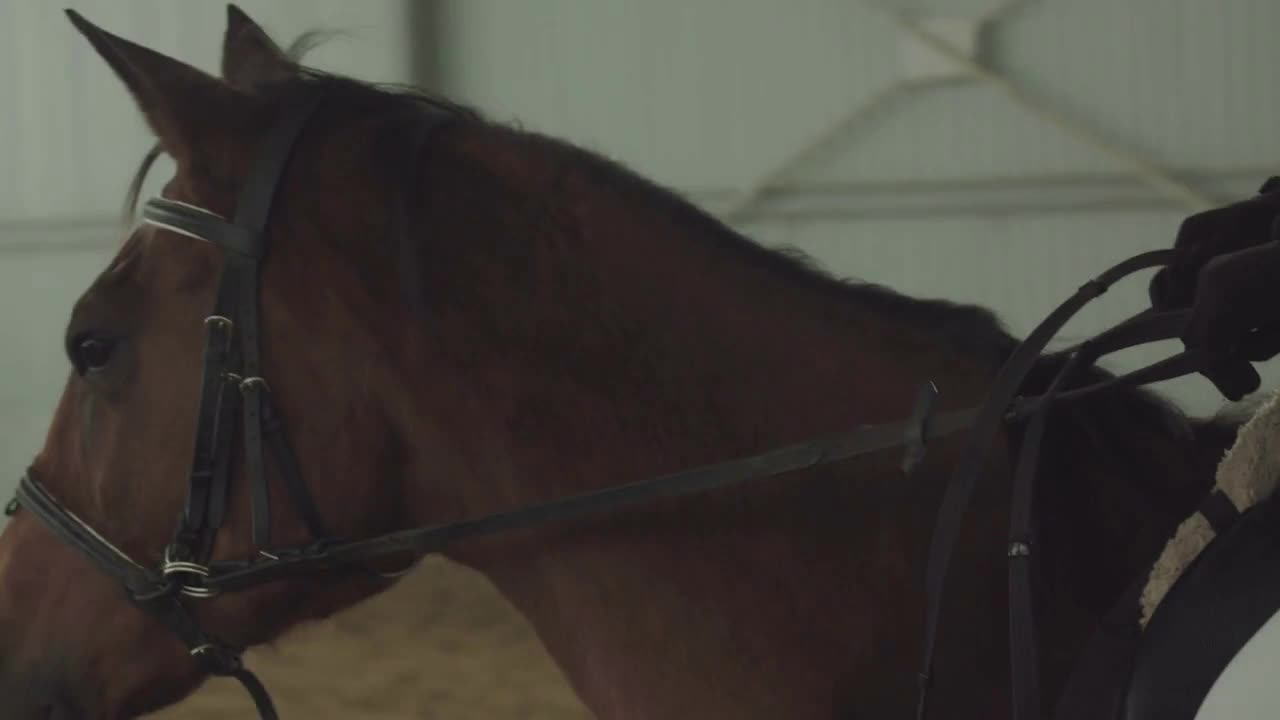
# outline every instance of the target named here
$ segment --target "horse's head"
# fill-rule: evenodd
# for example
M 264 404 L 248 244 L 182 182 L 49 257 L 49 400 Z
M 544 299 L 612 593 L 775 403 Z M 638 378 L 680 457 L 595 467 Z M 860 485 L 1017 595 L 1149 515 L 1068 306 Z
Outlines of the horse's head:
M 242 13 L 230 8 L 221 79 L 102 31 L 73 14 L 74 24 L 126 85 L 176 170 L 163 198 L 232 218 L 240 211 L 265 143 L 303 98 L 319 91 L 326 97 L 302 126 L 270 204 L 265 236 L 269 251 L 256 267 L 228 247 L 192 238 L 178 223 L 143 222 L 75 305 L 65 331 L 71 373 L 30 476 L 65 508 L 143 568 L 161 568 L 166 547 L 199 566 L 307 544 L 316 531 L 290 483 L 281 439 L 293 456 L 326 532 L 346 539 L 457 515 L 458 499 L 445 492 L 397 483 L 407 473 L 446 475 L 456 468 L 458 443 L 445 441 L 451 396 L 443 371 L 399 332 L 412 312 L 401 291 L 418 291 L 414 261 L 398 243 L 404 204 L 421 211 L 419 200 L 403 198 L 399 189 L 417 177 L 419 137 L 431 127 L 433 144 L 467 124 L 467 112 L 412 96 L 303 70 Z M 205 671 L 166 624 L 133 604 L 127 592 L 25 508 L 17 513 L 0 538 L 0 682 L 8 717 L 127 717 L 174 701 L 197 685 Z M 326 615 L 387 585 L 379 573 L 400 564 L 385 562 L 339 574 L 282 580 L 207 601 L 183 600 L 204 633 L 234 648 L 265 642 L 299 620 Z M 442 387 L 440 416 L 409 407 L 398 379 L 409 374 Z M 415 446 L 440 441 L 434 468 L 416 467 L 404 455 L 405 423 L 412 423 Z M 208 359 L 226 343 L 241 371 Z M 247 389 L 257 393 L 258 419 L 243 416 Z M 264 458 L 263 483 L 253 480 L 252 455 Z M 257 338 L 244 326 L 251 306 L 257 307 Z M 177 585 L 199 582 L 198 572 L 168 576 Z M 405 508 L 431 505 L 436 516 L 419 518 Z M 213 474 L 192 481 L 193 454 L 197 464 Z M 260 367 L 246 366 L 252 348 L 261 347 Z M 225 326 L 215 317 L 218 307 L 235 309 Z M 200 416 L 209 421 L 194 443 Z M 242 429 L 256 424 L 253 440 Z

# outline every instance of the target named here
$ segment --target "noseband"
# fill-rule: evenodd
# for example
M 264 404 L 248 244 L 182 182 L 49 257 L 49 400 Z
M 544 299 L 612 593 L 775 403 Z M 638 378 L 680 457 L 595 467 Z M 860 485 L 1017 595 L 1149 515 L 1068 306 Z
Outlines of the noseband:
M 1012 651 L 1025 667 L 1015 667 L 1015 687 L 1023 705 L 1036 703 L 1035 648 L 1027 569 L 1035 542 L 1031 519 L 1031 489 L 1043 420 L 1050 405 L 1112 388 L 1144 384 L 1195 372 L 1205 359 L 1190 352 L 1096 385 L 1066 390 L 1067 375 L 1118 349 L 1177 336 L 1186 313 L 1141 314 L 1064 353 L 1063 369 L 1040 398 L 1017 398 L 1023 382 L 1051 338 L 1079 309 L 1125 275 L 1167 262 L 1168 252 L 1147 253 L 1124 262 L 1084 286 L 1031 333 L 1006 362 L 982 406 L 935 414 L 938 390 L 925 382 L 912 416 L 904 422 L 867 426 L 759 454 L 459 522 L 411 529 L 360 540 L 337 539 L 327 529 L 302 477 L 260 368 L 258 300 L 260 267 L 267 255 L 267 227 L 275 194 L 300 134 L 324 98 L 312 94 L 289 105 L 261 145 L 230 221 L 206 209 L 158 197 L 145 202 L 141 222 L 215 245 L 226 253 L 213 312 L 204 320 L 205 344 L 197 428 L 185 507 L 157 568 L 136 561 L 63 505 L 42 484 L 32 469 L 22 477 L 12 509 L 25 508 L 127 590 L 129 599 L 171 628 L 206 672 L 237 678 L 249 691 L 263 720 L 278 718 L 266 688 L 241 664 L 241 650 L 204 633 L 184 604 L 308 573 L 357 567 L 382 558 L 431 555 L 465 538 L 543 525 L 814 467 L 877 451 L 905 447 L 903 470 L 909 474 L 920 462 L 929 441 L 969 428 L 970 442 L 943 501 L 931 549 L 927 580 L 929 614 L 921 698 L 927 690 L 945 571 L 963 513 L 989 443 L 1004 423 L 1030 421 L 1016 473 L 1009 551 L 1013 618 Z M 234 561 L 212 560 L 214 540 L 227 515 L 238 416 L 256 556 Z M 270 449 L 286 490 L 313 539 L 304 546 L 271 548 L 269 487 L 263 455 Z

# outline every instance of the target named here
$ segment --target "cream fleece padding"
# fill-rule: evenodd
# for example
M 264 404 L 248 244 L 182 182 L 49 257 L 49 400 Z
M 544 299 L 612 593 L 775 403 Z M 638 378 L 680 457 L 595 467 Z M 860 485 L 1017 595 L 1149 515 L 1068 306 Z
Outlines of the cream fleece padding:
M 1275 393 L 1263 401 L 1251 418 L 1239 431 L 1236 441 L 1219 464 L 1216 475 L 1216 487 L 1230 498 L 1237 508 L 1243 512 L 1271 494 L 1280 480 L 1280 393 Z M 1184 570 L 1214 537 L 1215 533 L 1202 515 L 1197 513 L 1183 522 L 1153 567 L 1141 599 L 1141 623 L 1144 627 L 1167 592 Z

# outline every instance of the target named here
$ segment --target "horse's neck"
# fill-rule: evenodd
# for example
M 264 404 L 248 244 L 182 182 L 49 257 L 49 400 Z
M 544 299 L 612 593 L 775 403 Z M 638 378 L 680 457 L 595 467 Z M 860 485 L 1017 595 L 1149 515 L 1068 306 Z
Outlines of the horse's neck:
M 490 577 L 534 627 L 583 700 L 600 718 L 829 718 L 851 707 L 887 710 L 906 706 L 909 676 L 900 651 L 915 645 L 892 637 L 898 623 L 886 621 L 883 607 L 870 607 L 858 585 L 909 584 L 906 565 L 897 565 L 895 578 L 883 572 L 890 566 L 866 541 L 850 542 L 852 533 L 833 532 L 832 526 L 801 531 L 776 521 L 757 528 L 653 530 L 655 537 L 595 538 L 545 549 L 526 566 L 500 565 L 489 569 Z M 866 515 L 853 510 L 844 520 L 862 524 Z M 882 686 L 859 682 L 859 675 Z
M 902 641 L 921 614 L 902 600 L 920 597 L 916 563 L 935 503 L 904 483 L 893 453 L 830 470 L 794 475 L 716 494 L 627 511 L 601 521 L 495 542 L 459 556 L 487 573 L 531 622 L 587 702 L 603 718 L 763 717 L 826 718 L 853 692 L 864 710 L 900 708 L 912 689 L 908 665 L 916 644 Z M 891 325 L 867 314 L 832 312 L 805 291 L 785 292 L 764 277 L 754 286 L 728 272 L 698 274 L 693 263 L 666 262 L 663 278 L 647 277 L 639 258 L 632 272 L 609 285 L 614 298 L 566 313 L 602 323 L 550 333 L 563 345 L 511 353 L 509 362 L 479 363 L 477 385 L 496 392 L 472 403 L 493 412 L 495 422 L 475 435 L 492 440 L 482 473 L 494 484 L 474 483 L 473 512 L 516 506 L 738 456 L 861 424 L 905 420 L 920 382 L 932 378 L 953 389 L 939 374 L 950 361 L 938 348 L 908 347 Z M 962 391 L 948 402 L 966 405 L 978 396 Z

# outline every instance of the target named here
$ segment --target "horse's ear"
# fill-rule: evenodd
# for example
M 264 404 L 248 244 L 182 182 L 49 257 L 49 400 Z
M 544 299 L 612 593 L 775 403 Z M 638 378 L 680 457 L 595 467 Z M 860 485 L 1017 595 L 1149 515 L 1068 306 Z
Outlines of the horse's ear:
M 196 150 L 218 140 L 235 126 L 249 121 L 253 106 L 251 99 L 220 80 L 195 68 L 102 30 L 73 10 L 66 10 L 68 17 L 125 84 L 164 149 L 179 163 L 190 162 Z
M 227 26 L 224 38 L 222 61 L 222 75 L 224 80 L 240 90 L 251 90 L 260 85 L 287 80 L 298 75 L 300 67 L 248 15 L 234 4 L 228 4 L 227 9 Z

